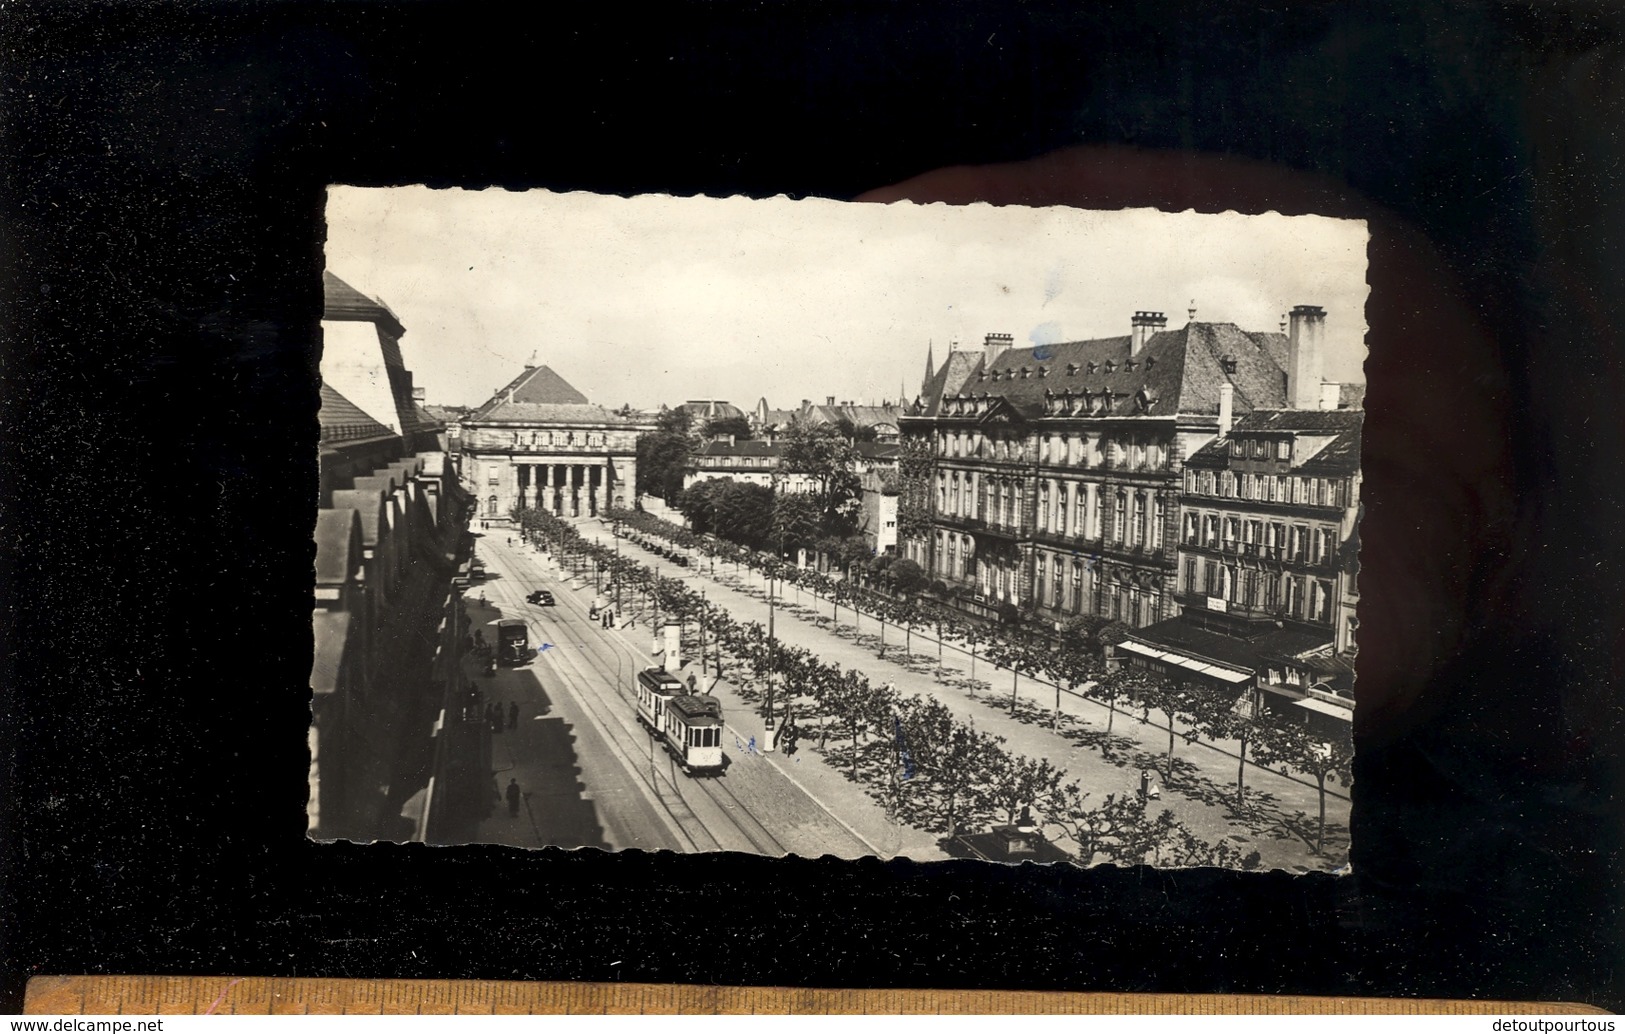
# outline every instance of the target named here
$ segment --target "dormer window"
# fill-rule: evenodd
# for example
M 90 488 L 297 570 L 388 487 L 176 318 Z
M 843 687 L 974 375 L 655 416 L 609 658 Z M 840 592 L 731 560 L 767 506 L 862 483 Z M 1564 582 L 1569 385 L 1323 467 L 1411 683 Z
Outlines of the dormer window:
M 1104 365 L 1104 372 L 1108 375 L 1115 373 L 1116 367 L 1114 361 L 1108 359 Z
M 1147 356 L 1144 361 L 1144 369 L 1148 372 L 1152 369 L 1155 363 L 1155 359 L 1151 356 Z
M 1221 366 L 1224 373 L 1232 375 L 1237 372 L 1237 361 L 1235 357 L 1229 355 L 1221 357 Z
M 1030 375 L 1030 370 L 1028 367 L 1024 366 L 1020 368 L 1020 375 L 1022 379 L 1028 379 Z
M 1013 368 L 1004 370 L 1004 380 L 1009 381 L 1014 379 L 1015 371 Z
M 1095 373 L 1099 367 L 1097 363 L 1089 361 L 1086 368 L 1086 372 L 1091 375 Z
M 1075 376 L 1077 373 L 1079 368 L 1076 363 L 1068 363 L 1067 368 L 1067 376 Z
M 1133 371 L 1137 365 L 1136 361 L 1131 358 L 1125 362 L 1124 369 L 1129 372 Z
M 1039 378 L 1046 378 L 1049 368 L 1040 366 L 1037 370 L 1037 374 Z

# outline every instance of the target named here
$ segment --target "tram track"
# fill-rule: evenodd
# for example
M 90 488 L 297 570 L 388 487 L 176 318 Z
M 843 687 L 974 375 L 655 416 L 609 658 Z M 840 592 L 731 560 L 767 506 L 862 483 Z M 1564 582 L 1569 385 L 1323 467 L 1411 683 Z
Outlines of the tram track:
M 586 605 L 562 578 L 548 586 L 549 579 L 521 568 L 535 564 L 535 558 L 489 550 L 487 555 L 501 555 L 501 582 L 484 587 L 495 590 L 493 602 L 533 625 L 556 626 L 549 637 L 576 648 L 582 656 L 596 663 L 599 669 L 590 673 L 570 649 L 549 650 L 549 663 L 573 691 L 578 705 L 591 716 L 613 752 L 665 814 L 673 830 L 691 851 L 739 850 L 744 844 L 769 857 L 788 853 L 774 835 L 755 818 L 732 791 L 724 789 L 722 796 L 700 779 L 678 779 L 673 761 L 669 775 L 659 772 L 658 758 L 665 751 L 656 738 L 637 724 L 636 731 L 644 731 L 651 750 L 646 759 L 634 757 L 638 752 L 624 741 L 632 735 L 631 698 L 621 679 L 609 674 L 605 659 L 625 674 L 635 673 L 640 662 L 633 650 L 625 644 L 558 619 L 536 614 L 522 598 L 532 589 L 548 587 L 555 593 L 555 607 L 584 622 L 590 621 Z M 737 836 L 722 838 L 684 795 L 683 785 L 696 786 Z M 599 681 L 610 683 L 613 703 L 605 700 Z

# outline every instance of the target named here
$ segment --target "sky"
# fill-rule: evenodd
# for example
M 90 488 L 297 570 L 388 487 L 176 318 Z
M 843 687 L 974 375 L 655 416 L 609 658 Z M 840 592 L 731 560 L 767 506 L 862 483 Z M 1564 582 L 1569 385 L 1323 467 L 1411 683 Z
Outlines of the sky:
M 1364 222 L 1308 216 L 1166 213 L 1159 211 L 857 203 L 824 200 L 621 197 L 576 193 L 333 187 L 328 196 L 326 267 L 361 292 L 384 301 L 404 323 L 403 356 L 430 404 L 478 405 L 515 377 L 534 356 L 599 404 L 651 408 L 693 399 L 724 399 L 748 411 L 763 396 L 777 409 L 827 398 L 873 402 L 918 394 L 929 344 L 939 365 L 951 346 L 978 350 L 987 332 L 1010 332 L 1018 345 L 1126 335 L 1135 310 L 1163 311 L 1172 330 L 1184 325 L 1193 306 L 1200 322 L 1233 322 L 1245 330 L 1274 331 L 1293 304 L 1315 304 L 1327 309 L 1325 379 L 1364 382 L 1367 231 Z

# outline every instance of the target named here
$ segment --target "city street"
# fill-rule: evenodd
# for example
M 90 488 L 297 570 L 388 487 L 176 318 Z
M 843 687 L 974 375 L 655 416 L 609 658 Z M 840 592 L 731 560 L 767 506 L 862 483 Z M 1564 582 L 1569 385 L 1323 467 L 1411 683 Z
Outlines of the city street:
M 874 651 L 849 639 L 853 617 L 850 608 L 841 608 L 840 621 L 848 636 L 805 620 L 784 605 L 798 602 L 795 588 L 781 586 L 775 625 L 777 637 L 847 668 L 864 671 L 872 680 L 891 682 L 903 693 L 935 696 L 960 717 L 1004 738 L 1019 753 L 1051 759 L 1096 797 L 1137 793 L 1141 771 L 1167 751 L 1167 729 L 1139 722 L 1137 713 L 1118 712 L 1112 722 L 1114 736 L 1124 737 L 1132 746 L 1117 748 L 1110 759 L 1069 730 L 1104 730 L 1108 715 L 1105 705 L 1070 693 L 1059 693 L 1060 714 L 1068 723 L 1058 732 L 1048 726 L 1058 696 L 1053 686 L 1024 676 L 1016 681 L 1016 693 L 1032 721 L 1012 719 L 1008 706 L 1012 690 L 1012 674 L 980 659 L 975 674 L 992 685 L 974 698 L 962 690 L 946 687 L 928 674 L 876 656 Z M 1237 765 L 1233 744 L 1188 744 L 1180 737 L 1174 750 L 1181 776 L 1180 789 L 1165 788 L 1157 806 L 1171 811 L 1194 832 L 1212 842 L 1225 837 L 1244 850 L 1258 850 L 1263 868 L 1333 868 L 1310 851 L 1319 804 L 1315 786 L 1250 764 L 1246 776 L 1249 790 L 1263 795 L 1260 813 L 1243 818 L 1232 815 Z M 684 579 L 705 588 L 708 599 L 739 619 L 767 623 L 768 610 L 762 578 L 749 570 L 698 562 L 688 568 L 677 567 L 624 541 L 621 545 L 665 576 Z M 1347 851 L 1347 797 L 1327 795 L 1327 844 L 1329 853 L 1342 855 Z M 577 530 L 589 538 L 612 544 L 611 531 L 598 521 L 580 521 Z M 972 658 L 951 643 L 944 646 L 946 664 L 969 671 Z M 826 618 L 833 612 L 829 603 L 802 592 L 798 599 L 806 616 L 814 605 Z M 913 654 L 936 656 L 936 642 L 914 635 Z M 885 637 L 900 656 L 904 632 L 890 625 Z M 867 616 L 860 620 L 864 632 L 878 635 L 879 623 Z
M 648 666 L 649 629 L 606 630 L 587 615 L 592 589 L 572 590 L 546 558 L 495 529 L 479 537 L 477 549 L 488 570 L 487 580 L 467 592 L 471 624 L 494 637 L 490 622 L 511 616 L 526 620 L 537 659 L 523 668 L 499 668 L 494 676 L 477 675 L 470 660 L 467 677 L 507 714 L 510 701 L 520 705 L 517 726 L 492 736 L 493 794 L 504 794 L 510 780 L 516 780 L 523 796 L 518 816 L 510 816 L 506 800 L 496 800 L 489 818 L 468 825 L 467 840 L 533 846 L 663 849 L 685 852 L 724 850 L 770 855 L 859 857 L 881 853 L 754 748 L 753 731 L 738 729 L 727 710 L 726 776 L 698 780 L 686 776 L 635 719 L 633 681 L 637 669 Z M 555 608 L 527 604 L 524 596 L 538 587 L 555 592 Z

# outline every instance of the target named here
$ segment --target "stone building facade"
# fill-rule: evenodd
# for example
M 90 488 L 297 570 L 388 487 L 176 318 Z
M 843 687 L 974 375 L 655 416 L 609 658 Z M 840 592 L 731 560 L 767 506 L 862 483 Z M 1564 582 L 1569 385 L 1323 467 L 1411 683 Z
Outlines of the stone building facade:
M 900 549 L 937 579 L 968 592 L 983 606 L 1007 605 L 1056 623 L 1083 614 L 1104 615 L 1138 628 L 1177 614 L 1177 549 L 1184 462 L 1219 434 L 1222 405 L 1238 412 L 1286 408 L 1294 394 L 1324 398 L 1319 351 L 1325 313 L 1302 305 L 1292 313 L 1290 333 L 1244 331 L 1232 324 L 1191 321 L 1171 331 L 1162 312 L 1136 312 L 1125 336 L 1016 348 L 1010 335 L 989 334 L 980 352 L 954 351 L 933 368 L 901 429 L 912 452 L 930 459 L 919 475 L 907 479 L 900 511 Z
M 432 717 L 441 695 L 434 675 L 444 644 L 438 630 L 452 599 L 452 582 L 467 523 L 468 504 L 445 457 L 442 427 L 419 404 L 398 343 L 405 330 L 392 312 L 329 273 L 324 279 L 325 294 L 315 550 L 308 827 L 313 838 L 408 838 L 414 832 L 400 814 L 409 796 L 426 788 Z
M 625 410 L 613 411 L 592 403 L 548 367 L 529 365 L 517 378 L 459 423 L 460 471 L 464 489 L 477 501 L 479 520 L 506 520 L 514 510 L 535 506 L 565 517 L 596 516 L 611 506 L 631 507 L 635 491 L 638 435 L 657 429 L 653 418 Z

